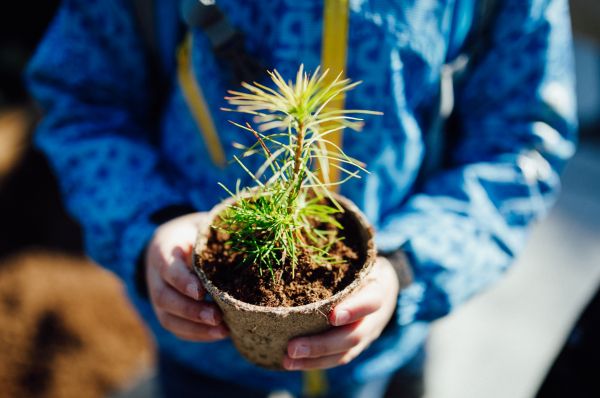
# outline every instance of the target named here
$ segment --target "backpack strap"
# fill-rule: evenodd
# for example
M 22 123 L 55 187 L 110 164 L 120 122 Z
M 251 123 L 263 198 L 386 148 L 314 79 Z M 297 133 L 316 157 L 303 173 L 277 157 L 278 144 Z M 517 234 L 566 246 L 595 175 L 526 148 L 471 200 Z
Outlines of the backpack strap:
M 191 57 L 193 45 L 193 35 L 189 32 L 177 51 L 177 75 L 180 87 L 190 112 L 196 123 L 206 145 L 206 148 L 214 165 L 221 168 L 225 167 L 227 163 L 225 153 L 218 134 L 210 109 L 206 100 L 201 86 L 193 69 Z
M 242 81 L 249 81 L 258 80 L 263 73 L 265 69 L 257 59 L 248 55 L 245 49 L 243 34 L 231 25 L 224 13 L 218 7 L 213 0 L 171 0 L 180 3 L 172 6 L 178 7 L 181 18 L 189 30 L 193 28 L 199 28 L 209 38 L 215 57 L 231 68 L 234 78 L 234 84 L 238 84 Z M 153 0 L 131 0 L 132 12 L 136 19 L 142 42 L 148 61 L 151 77 L 156 89 L 156 103 L 153 107 L 155 111 L 159 111 L 166 93 L 171 83 L 169 76 L 169 68 L 165 66 L 164 54 L 161 53 L 161 47 L 159 43 L 159 30 L 157 24 L 157 2 Z M 182 29 L 177 29 L 176 35 L 180 40 L 184 37 Z M 182 28 L 183 24 L 178 28 Z
M 152 63 L 156 62 L 158 63 L 159 58 L 158 41 L 157 43 L 155 17 L 156 11 L 155 2 L 152 0 L 131 0 L 135 17 L 137 21 L 139 30 L 142 38 L 144 48 L 151 59 Z
M 244 81 L 250 82 L 258 79 L 265 73 L 265 69 L 256 57 L 249 55 L 245 46 L 245 39 L 243 33 L 234 27 L 223 12 L 219 9 L 214 0 L 182 0 L 180 5 L 181 15 L 186 24 L 190 28 L 199 28 L 206 35 L 210 42 L 216 58 L 232 69 L 234 85 Z
M 169 78 L 169 61 L 174 63 L 175 57 L 174 53 L 172 60 L 165 58 L 159 40 L 159 32 L 160 28 L 157 24 L 157 17 L 158 5 L 156 0 L 131 0 L 129 3 L 131 14 L 135 18 L 148 71 L 148 89 L 150 93 L 150 109 L 148 113 L 149 116 L 145 122 L 145 127 L 150 134 L 149 136 L 152 143 L 157 145 L 159 139 L 158 128 L 163 107 L 172 84 L 172 79 Z M 175 23 L 173 32 L 174 38 L 179 35 L 179 25 Z
M 324 0 L 323 9 L 323 16 L 321 62 L 322 69 L 328 72 L 324 79 L 326 84 L 332 83 L 337 77 L 341 80 L 346 78 L 350 8 L 348 0 Z M 334 128 L 333 123 L 322 125 L 323 131 L 334 129 L 328 135 L 324 146 L 328 152 L 334 152 L 343 146 L 343 130 Z M 322 167 L 319 173 L 325 182 L 334 183 L 339 182 L 341 171 L 339 162 L 330 158 Z M 339 111 L 345 108 L 345 93 L 341 93 L 327 104 L 325 111 Z M 333 191 L 338 191 L 341 185 L 337 184 L 328 188 Z

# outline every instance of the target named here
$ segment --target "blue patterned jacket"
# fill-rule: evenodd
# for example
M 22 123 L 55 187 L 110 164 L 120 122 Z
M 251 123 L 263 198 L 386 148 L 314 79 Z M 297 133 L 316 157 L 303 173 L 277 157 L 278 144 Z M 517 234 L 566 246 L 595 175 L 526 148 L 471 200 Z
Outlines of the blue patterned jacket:
M 424 154 L 423 135 L 438 91 L 441 67 L 461 50 L 471 24 L 475 0 L 415 0 L 403 1 L 351 0 L 347 76 L 365 82 L 347 96 L 347 107 L 383 111 L 385 116 L 369 118 L 363 133 L 345 133 L 343 146 L 350 155 L 366 162 L 371 173 L 346 184 L 341 192 L 357 203 L 377 230 L 377 246 L 384 250 L 404 249 L 408 253 L 414 273 L 414 283 L 400 294 L 394 325 L 351 364 L 328 371 L 333 379 L 360 381 L 391 372 L 405 363 L 424 342 L 430 323 L 498 279 L 524 244 L 528 225 L 545 214 L 556 196 L 561 168 L 574 151 L 575 112 L 570 29 L 567 0 L 501 0 L 488 47 L 455 94 L 460 131 L 449 150 L 447 164 L 418 188 L 414 185 Z M 176 26 L 179 17 L 173 0 L 157 0 L 159 45 L 165 70 L 174 79 L 157 129 L 149 124 L 157 118 L 150 114 L 153 84 L 133 15 L 126 0 L 66 0 L 28 68 L 28 79 L 32 92 L 47 112 L 37 132 L 36 144 L 46 152 L 59 178 L 67 207 L 83 226 L 87 251 L 94 260 L 118 274 L 125 281 L 132 299 L 154 333 L 162 350 L 203 373 L 249 385 L 299 390 L 301 374 L 261 370 L 241 359 L 229 340 L 207 344 L 183 342 L 160 327 L 147 301 L 136 294 L 133 281 L 136 260 L 156 227 L 148 217 L 159 209 L 184 202 L 204 212 L 227 195 L 216 185 L 219 180 L 232 187 L 236 178 L 246 179 L 237 165 L 222 170 L 213 164 L 175 78 Z M 255 1 L 221 0 L 217 2 L 233 24 L 245 32 L 248 51 L 259 55 L 265 65 L 291 77 L 302 61 L 309 71 L 319 65 L 323 0 L 283 0 Z M 233 116 L 219 111 L 231 80 L 227 66 L 217 62 L 202 31 L 194 31 L 193 66 L 208 102 L 228 158 L 235 152 L 229 143 L 251 139 L 226 122 Z

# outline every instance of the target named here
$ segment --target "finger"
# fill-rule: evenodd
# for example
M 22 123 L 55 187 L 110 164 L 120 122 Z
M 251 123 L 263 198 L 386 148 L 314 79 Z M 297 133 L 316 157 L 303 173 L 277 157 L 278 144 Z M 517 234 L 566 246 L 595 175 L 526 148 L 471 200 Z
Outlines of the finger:
M 380 309 L 384 300 L 384 294 L 379 283 L 371 281 L 358 291 L 348 297 L 335 307 L 331 312 L 329 318 L 330 323 L 334 326 L 340 326 L 353 323 Z
M 196 323 L 159 310 L 157 314 L 159 320 L 162 326 L 180 338 L 191 341 L 197 341 L 206 342 L 220 340 L 228 336 L 230 331 L 223 325 L 215 326 L 210 326 Z
M 220 311 L 216 305 L 212 303 L 195 301 L 183 295 L 169 286 L 165 285 L 163 288 L 158 290 L 153 301 L 156 307 L 161 310 L 176 316 L 198 323 L 203 323 L 208 325 L 217 326 L 222 322 L 222 316 Z
M 301 337 L 290 340 L 287 351 L 288 356 L 295 359 L 304 358 L 315 358 L 333 355 L 343 353 L 361 344 L 366 338 L 366 331 L 360 321 L 352 324 L 334 328 L 324 333 L 312 336 Z
M 188 244 L 186 245 L 179 245 L 174 248 L 172 252 L 172 253 L 175 258 L 179 258 L 183 260 L 188 269 L 192 270 L 192 258 L 193 246 L 192 244 Z
M 302 370 L 323 369 L 327 369 L 336 367 L 347 364 L 355 358 L 362 351 L 359 349 L 353 349 L 343 353 L 317 358 L 294 359 L 287 357 L 289 356 L 284 357 L 283 364 L 284 368 L 288 370 Z
M 162 278 L 171 286 L 181 293 L 195 300 L 199 300 L 203 297 L 205 293 L 204 289 L 199 280 L 190 270 L 181 257 L 173 257 L 172 260 L 160 268 Z

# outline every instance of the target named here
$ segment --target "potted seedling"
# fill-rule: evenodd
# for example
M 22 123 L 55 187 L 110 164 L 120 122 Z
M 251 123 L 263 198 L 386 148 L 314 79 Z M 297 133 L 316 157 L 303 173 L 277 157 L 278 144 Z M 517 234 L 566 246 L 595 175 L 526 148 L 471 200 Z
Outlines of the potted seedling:
M 340 77 L 330 78 L 327 71 L 308 74 L 300 67 L 295 82 L 286 82 L 277 71 L 269 72 L 274 84 L 273 88 L 258 83 L 242 85 L 245 91 L 231 91 L 228 100 L 234 111 L 251 115 L 254 125 L 232 123 L 253 137 L 254 144 L 247 147 L 239 145 L 243 151 L 242 157 L 234 156 L 234 160 L 252 179 L 254 186 L 230 188 L 221 185 L 231 196 L 212 209 L 209 215 L 210 223 L 200 229 L 194 253 L 194 269 L 210 294 L 222 310 L 234 343 L 241 354 L 254 363 L 270 369 L 281 369 L 287 343 L 293 337 L 318 333 L 329 328 L 328 315 L 333 306 L 357 288 L 373 266 L 376 254 L 373 239 L 373 231 L 363 215 L 351 201 L 333 192 L 332 188 L 366 171 L 363 164 L 347 155 L 328 138 L 344 128 L 359 130 L 363 124 L 356 114 L 374 114 L 378 112 L 336 109 L 330 107 L 331 103 L 359 84 Z M 252 172 L 245 162 L 248 156 L 263 156 L 260 167 Z M 339 181 L 329 181 L 329 168 L 337 168 L 341 174 Z

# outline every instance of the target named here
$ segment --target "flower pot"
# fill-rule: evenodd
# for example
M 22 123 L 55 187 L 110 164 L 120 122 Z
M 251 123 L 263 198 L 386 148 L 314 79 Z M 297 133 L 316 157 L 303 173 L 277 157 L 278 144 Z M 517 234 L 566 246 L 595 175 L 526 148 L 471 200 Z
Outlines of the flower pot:
M 332 308 L 340 301 L 358 288 L 371 270 L 375 261 L 376 253 L 373 237 L 373 230 L 366 218 L 350 200 L 335 194 L 335 198 L 345 210 L 345 217 L 349 218 L 358 238 L 360 255 L 364 261 L 354 280 L 341 290 L 329 298 L 301 306 L 287 307 L 270 307 L 255 305 L 240 301 L 216 286 L 208 277 L 203 268 L 201 252 L 206 248 L 212 222 L 228 205 L 234 204 L 235 198 L 230 198 L 215 206 L 209 214 L 210 223 L 205 224 L 199 231 L 193 257 L 194 269 L 208 292 L 223 312 L 224 319 L 231 332 L 231 337 L 239 352 L 247 359 L 257 365 L 274 370 L 283 370 L 282 362 L 286 352 L 288 341 L 296 336 L 316 334 L 325 331 L 331 327 L 328 321 L 328 316 Z

